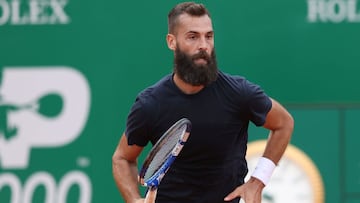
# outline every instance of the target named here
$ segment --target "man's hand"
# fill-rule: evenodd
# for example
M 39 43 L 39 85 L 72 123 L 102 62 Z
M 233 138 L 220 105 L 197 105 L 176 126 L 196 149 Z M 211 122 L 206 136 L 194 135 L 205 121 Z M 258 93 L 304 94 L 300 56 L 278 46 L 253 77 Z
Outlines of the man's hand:
M 144 198 L 140 198 L 140 199 L 135 200 L 133 203 L 144 203 Z
M 235 198 L 240 197 L 247 203 L 261 203 L 262 193 L 262 191 L 265 186 L 261 181 L 253 177 L 251 177 L 249 181 L 248 181 L 244 184 L 238 187 L 232 192 L 223 199 L 226 201 L 230 201 L 234 199 Z

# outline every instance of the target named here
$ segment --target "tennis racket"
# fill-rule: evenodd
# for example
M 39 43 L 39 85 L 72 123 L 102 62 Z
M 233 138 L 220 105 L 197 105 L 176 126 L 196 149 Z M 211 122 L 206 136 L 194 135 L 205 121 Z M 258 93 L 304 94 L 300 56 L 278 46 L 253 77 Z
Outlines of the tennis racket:
M 145 203 L 151 203 L 155 202 L 156 195 L 158 186 L 159 186 L 160 182 L 171 165 L 182 149 L 188 138 L 190 134 L 191 126 L 191 121 L 185 118 L 182 118 L 170 127 L 161 137 L 153 147 L 150 151 L 144 162 L 139 174 L 139 182 L 144 186 L 148 187 L 148 191 L 145 198 Z

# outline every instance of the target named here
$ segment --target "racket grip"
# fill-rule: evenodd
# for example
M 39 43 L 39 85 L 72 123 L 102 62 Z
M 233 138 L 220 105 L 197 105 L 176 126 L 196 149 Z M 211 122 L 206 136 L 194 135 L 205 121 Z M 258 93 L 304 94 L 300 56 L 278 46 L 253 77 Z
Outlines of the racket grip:
M 149 190 L 147 192 L 144 203 L 155 203 L 155 200 L 157 192 L 157 188 L 149 188 Z

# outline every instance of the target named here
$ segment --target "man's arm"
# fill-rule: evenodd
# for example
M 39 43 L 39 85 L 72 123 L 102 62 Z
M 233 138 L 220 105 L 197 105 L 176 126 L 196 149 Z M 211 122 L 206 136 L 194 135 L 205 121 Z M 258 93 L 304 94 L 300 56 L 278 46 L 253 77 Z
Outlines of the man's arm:
M 265 150 L 263 156 L 271 160 L 276 164 L 278 163 L 286 149 L 286 148 L 290 141 L 294 126 L 294 121 L 292 117 L 285 108 L 276 101 L 272 99 L 272 107 L 266 118 L 265 123 L 263 127 L 269 129 L 270 132 Z
M 278 163 L 286 149 L 286 148 L 290 141 L 294 126 L 294 121 L 292 117 L 284 107 L 272 98 L 272 107 L 268 114 L 267 114 L 265 123 L 262 127 L 269 129 L 270 131 L 266 147 L 262 156 L 271 161 L 276 165 Z M 229 201 L 239 196 L 245 200 L 245 202 L 256 203 L 261 203 L 261 194 L 263 189 L 266 185 L 262 181 L 255 177 L 251 177 L 245 184 L 237 188 L 224 199 L 227 201 Z
M 128 145 L 127 137 L 123 134 L 117 147 L 113 155 L 112 160 L 112 164 L 113 176 L 115 180 L 117 186 L 124 199 L 127 203 L 143 202 L 139 191 L 137 178 L 138 176 L 137 162 L 137 158 L 141 152 L 143 148 L 136 145 Z

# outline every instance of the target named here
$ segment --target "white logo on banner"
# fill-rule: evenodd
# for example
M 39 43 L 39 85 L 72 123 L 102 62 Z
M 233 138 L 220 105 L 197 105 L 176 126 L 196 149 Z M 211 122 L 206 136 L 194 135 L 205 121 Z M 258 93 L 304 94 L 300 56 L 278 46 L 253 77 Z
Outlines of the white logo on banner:
M 64 146 L 72 142 L 79 137 L 86 123 L 90 107 L 90 90 L 87 82 L 83 75 L 74 69 L 67 67 L 43 67 L 39 68 L 33 67 L 5 67 L 2 72 L 2 76 L 0 79 L 0 168 L 5 169 L 24 169 L 28 168 L 31 155 L 31 150 L 35 148 L 54 148 Z M 43 171 L 38 171 L 32 174 L 22 183 L 19 177 L 14 174 L 9 172 L 0 174 L 0 192 L 3 187 L 9 186 L 11 193 L 11 203 L 28 203 L 33 202 L 33 195 L 36 189 L 40 186 L 44 186 L 46 191 L 45 200 L 46 203 L 65 203 L 70 189 L 74 185 L 78 185 L 80 189 L 79 200 L 80 203 L 87 203 L 91 202 L 92 190 L 91 182 L 88 176 L 84 173 L 78 170 L 73 170 L 68 172 L 61 177 L 54 178 L 49 172 Z M 59 183 L 55 182 L 59 179 Z
M 307 17 L 308 21 L 312 23 L 321 22 L 325 23 L 326 22 L 339 23 L 343 22 L 360 23 L 360 12 L 358 9 L 358 0 L 307 0 L 308 10 L 308 15 Z
M 31 148 L 52 147 L 56 147 L 63 146 L 71 142 L 79 136 L 87 120 L 89 108 L 90 94 L 89 88 L 87 82 L 81 74 L 73 69 L 67 68 L 4 68 L 0 93 L 1 97 L 0 106 L 7 115 L 7 126 L 0 126 L 0 166 L 3 168 L 27 168 L 29 161 Z M 58 109 L 51 109 L 58 112 L 43 112 L 52 105 L 58 106 Z M 9 140 L 5 138 L 13 135 Z
M 5 0 L 0 0 L 0 26 L 7 24 L 14 25 L 38 25 L 65 24 L 69 24 L 70 20 L 69 15 L 65 12 L 65 7 L 68 3 L 68 0 Z

